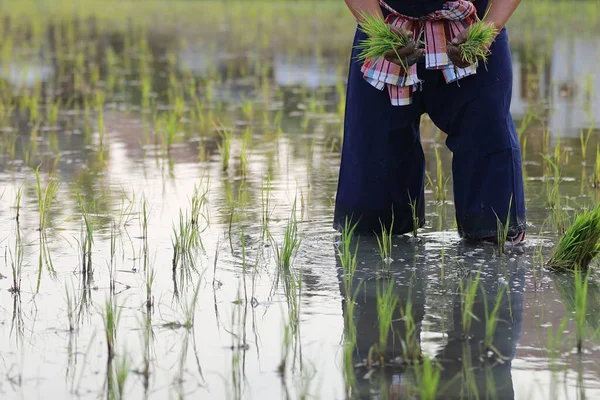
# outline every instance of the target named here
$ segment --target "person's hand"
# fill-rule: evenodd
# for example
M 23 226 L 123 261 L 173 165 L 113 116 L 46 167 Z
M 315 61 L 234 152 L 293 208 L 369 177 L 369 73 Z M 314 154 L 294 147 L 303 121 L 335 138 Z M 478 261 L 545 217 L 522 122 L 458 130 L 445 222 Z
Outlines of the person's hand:
M 418 43 L 414 40 L 412 32 L 404 32 L 396 28 L 391 26 L 390 29 L 399 36 L 404 35 L 408 35 L 410 39 L 406 46 L 396 48 L 395 51 L 391 50 L 385 55 L 385 59 L 390 62 L 401 66 L 407 68 L 414 64 L 422 58 L 424 57 L 424 49 L 418 47 Z
M 467 40 L 467 36 L 468 28 L 459 32 L 455 37 L 447 46 L 447 52 L 448 56 L 454 65 L 460 68 L 467 68 L 470 64 L 464 60 L 462 52 L 459 46 Z M 490 43 L 486 45 L 484 50 L 487 52 L 491 44 Z M 478 61 L 482 61 L 482 59 L 478 57 Z

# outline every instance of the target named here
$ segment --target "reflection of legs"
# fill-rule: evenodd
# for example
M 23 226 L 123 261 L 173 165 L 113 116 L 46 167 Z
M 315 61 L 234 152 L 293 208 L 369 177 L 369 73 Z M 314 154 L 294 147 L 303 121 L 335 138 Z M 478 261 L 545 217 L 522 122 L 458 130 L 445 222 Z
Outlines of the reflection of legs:
M 514 357 L 519 340 L 522 326 L 524 275 L 525 269 L 523 257 L 517 256 L 515 261 L 503 267 L 492 261 L 482 271 L 472 310 L 471 326 L 468 340 L 463 340 L 463 312 L 461 305 L 465 300 L 461 294 L 454 297 L 453 306 L 453 328 L 448 334 L 448 343 L 438 355 L 446 364 L 442 372 L 441 385 L 447 384 L 447 398 L 483 398 L 514 399 L 514 393 L 511 371 L 511 362 Z M 502 285 L 499 281 L 500 272 L 508 279 L 509 285 L 502 295 L 496 319 L 497 325 L 491 340 L 492 347 L 498 354 L 490 359 L 488 351 L 484 347 L 487 319 L 496 304 L 501 292 Z M 487 302 L 487 314 L 484 299 L 484 295 Z M 468 392 L 473 396 L 462 396 Z M 465 285 L 468 278 L 462 280 Z M 496 396 L 487 396 L 494 392 Z M 476 274 L 471 273 L 471 279 Z
M 438 77 L 434 76 L 424 81 L 426 110 L 436 125 L 448 134 L 447 145 L 453 153 L 453 168 L 454 196 L 459 233 L 464 237 L 475 239 L 497 236 L 497 216 L 504 223 L 507 219 L 510 205 L 510 236 L 525 231 L 525 206 L 520 149 L 514 124 L 510 112 L 512 84 L 512 69 L 506 32 L 502 31 L 491 49 L 491 55 L 487 64 L 480 66 L 476 75 L 461 80 L 460 84 L 446 84 Z
M 338 271 L 340 278 L 340 288 L 342 293 L 355 293 L 356 288 L 360 287 L 353 304 L 352 315 L 348 315 L 348 300 L 344 298 L 343 307 L 346 333 L 352 328 L 356 334 L 355 349 L 353 353 L 352 365 L 359 365 L 369 358 L 370 351 L 379 343 L 379 329 L 377 295 L 378 291 L 393 283 L 393 295 L 398 301 L 392 319 L 392 325 L 387 335 L 387 345 L 384 352 L 386 362 L 404 356 L 402 341 L 407 339 L 407 331 L 405 321 L 402 317 L 400 310 L 405 308 L 410 298 L 412 306 L 411 316 L 414 321 L 416 346 L 420 347 L 420 337 L 421 325 L 425 312 L 425 279 L 422 274 L 422 270 L 392 265 L 391 270 L 392 279 L 377 278 L 375 273 L 381 260 L 374 250 L 377 246 L 376 240 L 372 238 L 363 239 L 359 241 L 358 266 L 352 281 L 352 288 L 346 289 L 342 278 L 343 272 L 338 258 Z M 402 373 L 401 368 L 387 368 L 383 375 L 374 376 L 373 379 L 381 379 L 382 389 L 387 385 L 387 391 L 393 375 Z M 373 382 L 366 381 L 361 379 L 369 368 L 357 368 L 359 390 L 369 394 Z M 409 262 L 415 258 L 414 251 L 421 247 L 405 246 L 404 238 L 398 238 L 393 240 L 398 245 L 397 249 L 405 249 L 411 253 L 401 255 Z M 378 353 L 372 353 L 373 361 L 379 361 Z M 352 250 L 357 245 L 355 241 L 351 246 Z
M 410 202 L 416 202 L 421 223 L 424 221 L 424 205 L 423 201 L 425 160 L 419 137 L 419 124 L 421 112 L 419 104 L 420 93 L 415 98 L 415 105 L 396 107 L 391 105 L 388 92 L 375 89 L 363 79 L 359 64 L 354 61 L 358 53 L 356 46 L 353 52 L 349 75 L 342 156 L 335 210 L 334 224 L 337 229 L 344 226 L 346 218 L 359 222 L 357 230 L 363 232 L 379 231 L 381 222 L 389 229 L 394 215 L 394 233 L 405 233 L 412 230 L 413 223 Z M 355 39 L 355 44 L 364 38 L 364 33 L 358 32 Z

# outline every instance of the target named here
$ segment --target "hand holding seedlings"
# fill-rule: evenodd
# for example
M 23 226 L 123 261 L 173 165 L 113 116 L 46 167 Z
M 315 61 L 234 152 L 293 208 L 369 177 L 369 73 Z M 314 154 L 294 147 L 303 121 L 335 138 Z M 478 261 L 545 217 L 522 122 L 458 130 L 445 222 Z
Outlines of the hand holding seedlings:
M 489 49 L 498 31 L 493 24 L 480 21 L 473 24 L 468 28 L 461 31 L 456 36 L 447 46 L 447 54 L 454 65 L 460 68 L 465 68 L 479 61 L 486 61 L 490 53 Z
M 361 41 L 357 47 L 362 51 L 358 56 L 358 61 L 364 61 L 368 59 L 375 59 L 385 58 L 386 60 L 402 66 L 405 70 L 424 56 L 424 49 L 420 48 L 420 43 L 414 40 L 413 33 L 389 25 L 381 18 L 364 14 L 360 27 L 363 32 L 367 34 L 368 38 Z
M 405 46 L 399 46 L 387 52 L 384 57 L 387 61 L 407 68 L 418 62 L 419 60 L 424 58 L 425 51 L 424 48 L 420 48 L 418 42 L 415 41 L 413 37 L 413 33 L 398 29 L 394 27 L 390 26 L 391 32 L 401 37 L 406 37 L 408 40 Z

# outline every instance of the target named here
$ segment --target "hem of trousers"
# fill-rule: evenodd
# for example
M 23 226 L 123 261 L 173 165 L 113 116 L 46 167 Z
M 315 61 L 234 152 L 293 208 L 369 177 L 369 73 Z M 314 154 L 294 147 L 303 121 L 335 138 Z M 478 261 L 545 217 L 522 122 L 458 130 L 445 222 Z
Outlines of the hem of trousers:
M 497 237 L 498 233 L 498 229 L 483 229 L 479 230 L 472 230 L 468 232 L 459 232 L 459 235 L 464 239 L 470 241 L 480 241 L 485 239 Z M 524 232 L 526 232 L 526 223 L 527 222 L 523 221 L 518 223 L 509 225 L 508 236 L 514 236 Z

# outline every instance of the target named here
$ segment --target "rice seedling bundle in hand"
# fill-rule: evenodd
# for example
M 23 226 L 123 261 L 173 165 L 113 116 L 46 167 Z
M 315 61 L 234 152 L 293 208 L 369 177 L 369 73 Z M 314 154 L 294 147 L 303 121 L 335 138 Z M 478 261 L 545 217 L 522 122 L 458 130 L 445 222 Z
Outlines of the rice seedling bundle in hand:
M 594 209 L 586 211 L 577 216 L 573 224 L 560 239 L 547 266 L 553 269 L 586 269 L 589 265 L 600 253 L 600 205 Z
M 363 62 L 368 59 L 376 60 L 382 58 L 391 51 L 395 53 L 398 59 L 402 62 L 402 57 L 398 54 L 397 49 L 407 46 L 413 38 L 404 30 L 398 30 L 394 31 L 383 19 L 363 13 L 360 25 L 361 30 L 367 34 L 368 38 L 361 41 L 356 47 L 361 51 L 358 56 L 358 61 Z M 406 64 L 401 66 L 406 70 Z
M 483 21 L 479 21 L 469 26 L 467 33 L 467 37 L 465 41 L 457 46 L 461 49 L 461 54 L 464 61 L 470 64 L 475 64 L 480 59 L 486 62 L 490 53 L 489 46 L 491 44 L 498 32 L 492 23 L 487 23 Z

